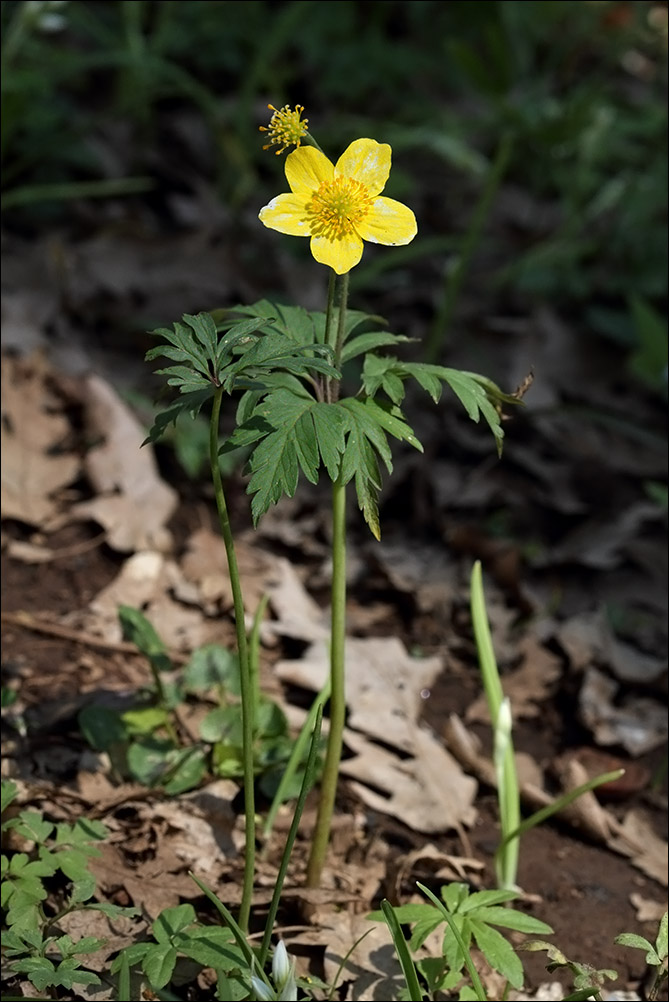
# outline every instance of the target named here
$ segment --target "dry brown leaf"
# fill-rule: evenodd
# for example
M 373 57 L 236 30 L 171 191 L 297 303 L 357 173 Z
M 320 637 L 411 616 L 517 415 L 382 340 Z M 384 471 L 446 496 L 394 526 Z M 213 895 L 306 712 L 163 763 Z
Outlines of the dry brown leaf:
M 61 509 L 57 494 L 80 475 L 80 459 L 72 453 L 58 454 L 56 450 L 70 430 L 70 426 L 59 402 L 48 387 L 49 368 L 39 356 L 21 360 L 2 356 L 2 419 L 0 431 L 2 458 L 1 506 L 3 519 L 12 518 L 44 529 L 55 528 Z
M 84 966 L 95 972 L 109 971 L 111 955 L 142 938 L 147 929 L 147 922 L 140 917 L 131 918 L 122 914 L 112 919 L 95 909 L 74 911 L 63 915 L 58 922 L 59 932 L 70 935 L 73 941 L 77 942 L 88 935 L 104 940 L 104 945 L 93 953 L 80 955 L 85 958 Z
M 188 652 L 215 639 L 216 625 L 206 620 L 199 609 L 187 607 L 170 596 L 183 577 L 177 565 L 158 552 L 147 551 L 134 554 L 125 561 L 117 577 L 94 598 L 83 616 L 76 614 L 77 625 L 114 643 L 121 639 L 121 629 L 118 618 L 118 605 L 128 605 L 141 610 L 169 649 Z
M 197 590 L 188 600 L 197 602 L 207 614 L 216 615 L 221 608 L 230 609 L 233 603 L 226 551 L 221 536 L 207 528 L 201 528 L 192 534 L 188 541 L 185 554 L 181 562 L 184 579 Z M 249 540 L 240 535 L 235 538 L 235 549 L 247 615 L 252 617 L 263 595 L 267 593 L 276 574 L 277 558 L 260 548 L 257 543 Z
M 178 494 L 160 478 L 151 445 L 142 446 L 146 431 L 109 383 L 92 374 L 86 379 L 85 400 L 89 433 L 102 439 L 102 443 L 89 451 L 85 460 L 86 473 L 99 496 L 74 506 L 72 510 L 74 517 L 95 520 L 107 530 L 109 545 L 122 552 L 150 549 L 165 551 L 171 547 L 171 537 L 165 526 L 177 508 Z
M 633 865 L 650 877 L 666 887 L 668 883 L 668 842 L 657 835 L 652 825 L 641 811 L 634 809 L 627 812 L 619 829 L 619 836 L 610 840 L 610 847 L 624 855 L 631 857 Z
M 367 1002 L 371 1000 L 385 1000 L 398 998 L 405 981 L 386 925 L 382 922 L 372 922 L 365 917 L 344 912 L 336 913 L 330 912 L 325 914 L 319 913 L 317 920 L 323 934 L 321 941 L 326 946 L 324 958 L 324 975 L 327 982 L 332 984 L 336 978 L 338 984 L 350 982 L 350 993 L 347 997 L 356 1002 Z M 346 957 L 343 969 L 339 970 Z M 354 949 L 348 954 L 354 944 Z
M 382 813 L 396 817 L 413 830 L 428 833 L 448 831 L 473 824 L 477 813 L 473 804 L 478 785 L 472 777 L 465 775 L 457 762 L 429 730 L 417 725 L 414 729 L 410 758 L 402 758 L 349 730 L 345 734 L 345 742 L 357 756 L 342 763 L 341 772 L 353 780 L 351 787 L 368 806 Z
M 561 660 L 540 643 L 534 635 L 528 633 L 517 646 L 522 656 L 521 667 L 505 674 L 503 680 L 504 694 L 510 699 L 513 719 L 536 717 L 540 711 L 539 704 L 550 696 L 562 671 Z M 468 707 L 465 716 L 469 722 L 480 721 L 490 723 L 490 716 L 486 698 L 483 694 Z
M 617 638 L 612 630 L 608 617 L 603 609 L 572 616 L 557 628 L 557 638 L 569 657 L 575 670 L 582 670 L 594 663 L 609 667 L 618 680 L 638 684 L 649 683 L 659 678 L 666 669 L 666 662 L 643 653 L 635 647 Z
M 599 803 L 593 791 L 588 791 L 580 796 L 560 812 L 559 816 L 586 833 L 596 841 L 606 844 L 618 827 L 615 817 Z M 590 777 L 584 766 L 577 760 L 566 755 L 564 758 L 556 760 L 554 766 L 564 791 L 568 792 L 586 783 Z
M 425 612 L 435 609 L 440 615 L 450 608 L 457 591 L 457 578 L 456 564 L 445 561 L 446 552 L 443 548 L 416 544 L 410 546 L 404 539 L 395 543 L 382 542 L 367 551 L 370 558 L 381 567 L 391 585 L 399 591 L 413 596 L 419 610 Z
M 648 922 L 659 923 L 667 909 L 666 900 L 662 901 L 647 898 L 639 893 L 631 893 L 630 900 L 635 909 L 637 921 L 645 923 Z
M 551 562 L 562 563 L 571 561 L 600 570 L 610 570 L 618 566 L 624 559 L 623 548 L 638 535 L 641 528 L 646 522 L 661 520 L 665 516 L 660 506 L 650 502 L 638 502 L 622 512 L 612 521 L 603 521 L 598 517 L 581 523 L 552 550 L 550 556 Z
M 183 864 L 165 854 L 158 865 L 142 865 L 137 868 L 129 866 L 118 846 L 105 842 L 99 846 L 101 855 L 89 861 L 89 870 L 95 878 L 99 891 L 106 895 L 115 894 L 120 886 L 125 889 L 133 905 L 142 908 L 153 921 L 164 908 L 173 907 L 181 903 L 181 897 L 190 900 L 200 893 L 194 882 L 183 870 Z
M 440 657 L 415 658 L 410 656 L 399 639 L 392 638 L 348 638 L 346 642 L 346 670 L 347 704 L 350 709 L 349 724 L 351 728 L 408 752 L 413 752 L 415 727 L 422 711 L 421 691 L 432 686 L 442 667 Z M 279 662 L 274 669 L 282 680 L 319 692 L 329 674 L 329 655 L 326 641 L 322 640 L 311 645 L 302 659 Z
M 282 636 L 308 641 L 323 641 L 329 637 L 330 630 L 327 615 L 307 592 L 293 564 L 283 558 L 278 558 L 275 564 L 274 577 L 268 588 L 272 608 L 278 619 L 263 623 L 261 634 L 263 640 L 270 643 Z
M 628 697 L 618 706 L 615 701 L 619 687 L 616 682 L 592 666 L 586 671 L 584 682 L 579 695 L 579 711 L 582 721 L 589 728 L 600 745 L 621 745 L 631 756 L 638 756 L 664 744 L 669 730 L 666 711 L 658 701 L 645 697 Z
M 401 885 L 407 881 L 411 875 L 419 869 L 418 864 L 422 864 L 421 870 L 429 869 L 436 879 L 446 882 L 458 881 L 470 883 L 475 886 L 481 886 L 477 873 L 485 868 L 485 863 L 474 858 L 454 856 L 445 852 L 432 843 L 427 843 L 405 855 L 390 854 L 388 862 L 389 879 L 397 897 Z

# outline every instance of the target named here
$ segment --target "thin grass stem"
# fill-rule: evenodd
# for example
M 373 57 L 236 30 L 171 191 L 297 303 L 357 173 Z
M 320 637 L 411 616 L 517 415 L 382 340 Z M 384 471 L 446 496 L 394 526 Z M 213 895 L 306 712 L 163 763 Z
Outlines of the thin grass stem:
M 223 486 L 218 455 L 220 412 L 223 390 L 220 386 L 214 393 L 210 426 L 210 462 L 220 528 L 226 551 L 233 600 L 240 671 L 240 676 L 245 827 L 245 850 L 242 897 L 238 919 L 238 924 L 245 933 L 248 928 L 255 870 L 255 803 L 253 755 L 253 743 L 255 730 L 253 681 L 250 668 L 241 585 L 233 538 Z

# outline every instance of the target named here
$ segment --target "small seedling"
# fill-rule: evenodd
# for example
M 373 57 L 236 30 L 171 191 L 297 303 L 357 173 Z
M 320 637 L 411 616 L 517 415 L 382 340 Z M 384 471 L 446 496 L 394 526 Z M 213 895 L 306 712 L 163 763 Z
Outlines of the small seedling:
M 219 645 L 209 645 L 196 649 L 182 671 L 177 671 L 168 655 L 167 648 L 150 623 L 139 610 L 123 606 L 118 610 L 124 637 L 134 643 L 149 662 L 153 682 L 131 707 L 122 710 L 91 704 L 79 713 L 79 722 L 82 732 L 92 747 L 108 753 L 117 774 L 130 777 L 146 786 L 158 786 L 171 796 L 197 787 L 209 771 L 217 776 L 238 779 L 244 774 L 242 723 L 239 704 L 240 688 L 239 662 L 237 656 Z M 291 783 L 282 783 L 285 769 L 294 752 L 286 716 L 276 703 L 258 695 L 254 713 L 253 772 L 263 793 L 270 798 L 281 785 L 283 800 L 297 796 L 307 750 L 293 766 Z M 200 722 L 200 742 L 183 737 L 178 718 L 178 708 L 194 695 L 201 701 L 212 696 L 217 704 Z
M 482 989 L 469 953 L 473 941 L 486 958 L 491 967 L 501 973 L 514 988 L 521 988 L 523 981 L 523 966 L 514 949 L 495 926 L 511 929 L 530 935 L 552 933 L 550 926 L 533 917 L 503 906 L 518 898 L 516 891 L 496 890 L 471 892 L 465 883 L 453 883 L 441 887 L 441 901 L 427 888 L 418 883 L 420 889 L 430 900 L 430 904 L 417 903 L 397 906 L 393 910 L 397 923 L 414 926 L 408 948 L 414 953 L 423 945 L 428 936 L 442 924 L 446 924 L 442 946 L 442 957 L 417 960 L 415 966 L 424 979 L 430 997 L 435 991 L 450 991 L 462 981 L 464 967 L 469 970 L 478 998 Z M 386 918 L 382 911 L 372 913 L 369 917 L 377 922 Z
M 546 951 L 549 961 L 546 968 L 549 973 L 559 969 L 569 970 L 572 974 L 574 991 L 566 996 L 562 1002 L 582 1002 L 582 1000 L 593 999 L 597 1002 L 602 1002 L 601 990 L 607 980 L 617 980 L 618 974 L 614 969 L 597 969 L 588 963 L 571 960 L 564 955 L 561 950 L 552 944 L 542 941 L 531 941 L 518 948 L 529 952 Z
M 97 910 L 111 918 L 138 915 L 139 909 L 92 901 L 97 884 L 88 867 L 90 858 L 100 854 L 94 843 L 106 838 L 107 830 L 100 822 L 80 819 L 73 825 L 48 822 L 40 812 L 24 810 L 15 817 L 2 821 L 2 832 L 12 831 L 34 847 L 29 851 L 3 854 L 1 858 L 2 868 L 1 902 L 7 928 L 2 935 L 2 944 L 12 972 L 25 975 L 38 991 L 61 987 L 71 990 L 74 985 L 100 985 L 98 974 L 81 969 L 84 957 L 102 947 L 106 941 L 93 937 L 85 937 L 74 943 L 69 935 L 61 935 L 58 930 L 58 922 L 72 911 Z M 15 800 L 19 790 L 14 782 L 2 780 L 2 813 Z M 65 889 L 56 894 L 45 881 L 59 878 L 66 881 Z
M 648 994 L 648 999 L 652 1002 L 657 999 L 662 986 L 668 975 L 667 965 L 668 957 L 668 913 L 665 911 L 660 923 L 654 946 L 645 938 L 636 934 L 626 933 L 621 934 L 614 940 L 615 944 L 641 950 L 646 952 L 645 960 L 647 964 L 656 969 L 654 980 Z

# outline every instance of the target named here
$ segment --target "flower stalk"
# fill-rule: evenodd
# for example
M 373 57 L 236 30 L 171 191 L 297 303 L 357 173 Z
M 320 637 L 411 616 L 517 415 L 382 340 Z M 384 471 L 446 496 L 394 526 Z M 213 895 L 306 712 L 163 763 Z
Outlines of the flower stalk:
M 307 869 L 307 887 L 319 887 L 330 836 L 342 751 L 346 709 L 345 680 L 346 593 L 346 487 L 341 472 L 332 485 L 332 545 L 330 672 L 330 723 L 317 817 Z M 335 336 L 335 367 L 340 368 L 345 329 L 348 292 L 348 273 L 339 278 L 339 312 Z M 339 381 L 330 381 L 327 390 L 328 400 L 336 401 L 339 391 Z M 328 295 L 328 312 L 325 331 L 331 331 L 334 325 L 330 314 L 332 310 L 332 297 Z
M 240 678 L 245 826 L 245 850 L 242 899 L 237 923 L 244 932 L 248 927 L 255 872 L 255 806 L 253 752 L 255 706 L 254 697 L 254 686 L 251 670 L 245 624 L 244 604 L 233 536 L 222 481 L 219 459 L 219 426 L 223 387 L 217 387 L 213 399 L 209 440 L 210 464 L 220 528 L 226 551 L 233 601 L 240 672 Z

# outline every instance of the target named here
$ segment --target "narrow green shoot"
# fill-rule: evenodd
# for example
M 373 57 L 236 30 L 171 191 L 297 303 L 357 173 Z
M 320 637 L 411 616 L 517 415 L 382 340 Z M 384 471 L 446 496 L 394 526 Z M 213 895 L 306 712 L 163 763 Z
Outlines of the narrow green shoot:
M 291 753 L 267 814 L 263 830 L 263 836 L 266 841 L 270 838 L 279 808 L 287 798 L 287 794 L 299 765 L 303 760 L 308 741 L 314 730 L 316 718 L 330 697 L 331 686 L 329 676 L 325 684 L 314 700 L 299 734 L 295 742 Z
M 535 812 L 528 818 L 523 820 L 519 826 L 505 834 L 496 851 L 496 857 L 504 851 L 509 842 L 519 840 L 521 836 L 531 829 L 567 807 L 582 795 L 604 784 L 618 780 L 624 773 L 625 769 L 617 769 L 593 778 L 564 794 L 551 803 Z
M 332 483 L 332 545 L 330 672 L 330 725 L 321 785 L 321 792 L 312 845 L 307 867 L 307 887 L 319 886 L 326 856 L 334 810 L 342 751 L 346 709 L 345 682 L 346 594 L 346 482 L 341 469 L 339 475 Z M 334 346 L 334 367 L 339 369 L 344 341 L 348 292 L 348 273 L 339 279 L 339 314 Z M 336 402 L 339 395 L 339 383 L 330 379 L 326 385 L 327 398 Z M 326 319 L 326 330 L 332 338 L 332 319 L 329 313 Z M 332 301 L 329 295 L 327 310 L 331 311 Z
M 226 551 L 233 600 L 240 672 L 245 826 L 245 850 L 242 898 L 239 914 L 239 924 L 245 932 L 248 928 L 255 873 L 255 807 L 253 743 L 255 729 L 254 698 L 254 684 L 251 671 L 246 634 L 244 606 L 235 548 L 222 481 L 219 459 L 219 423 L 223 388 L 219 386 L 214 392 L 210 425 L 210 465 L 216 500 L 220 528 Z
M 257 607 L 249 637 L 249 668 L 251 679 L 251 689 L 253 696 L 253 719 L 257 721 L 257 716 L 260 699 L 259 668 L 260 642 L 260 629 L 263 617 L 268 604 L 268 596 L 263 595 Z
M 512 890 L 516 887 L 519 852 L 519 840 L 511 834 L 518 829 L 521 821 L 519 788 L 511 732 L 511 719 L 509 703 L 505 701 L 490 633 L 482 581 L 481 563 L 477 561 L 473 566 L 471 578 L 471 611 L 474 634 L 485 693 L 494 730 L 494 753 L 498 787 L 498 795 L 502 840 L 496 854 L 496 874 L 499 887 Z
M 118 980 L 118 985 L 117 996 L 118 1002 L 122 1002 L 131 998 L 130 987 L 130 967 L 127 953 L 124 951 L 121 956 Z
M 271 902 L 269 909 L 263 938 L 259 954 L 260 967 L 264 967 L 270 945 L 271 937 L 292 850 L 308 793 L 314 785 L 317 759 L 322 723 L 322 705 L 318 705 L 316 711 L 309 754 L 298 798 L 293 815 L 292 821 L 284 848 Z
M 383 914 L 391 934 L 396 953 L 403 971 L 409 999 L 421 1002 L 425 994 L 420 987 L 415 966 L 412 959 L 401 927 L 394 910 L 385 898 L 381 903 Z

